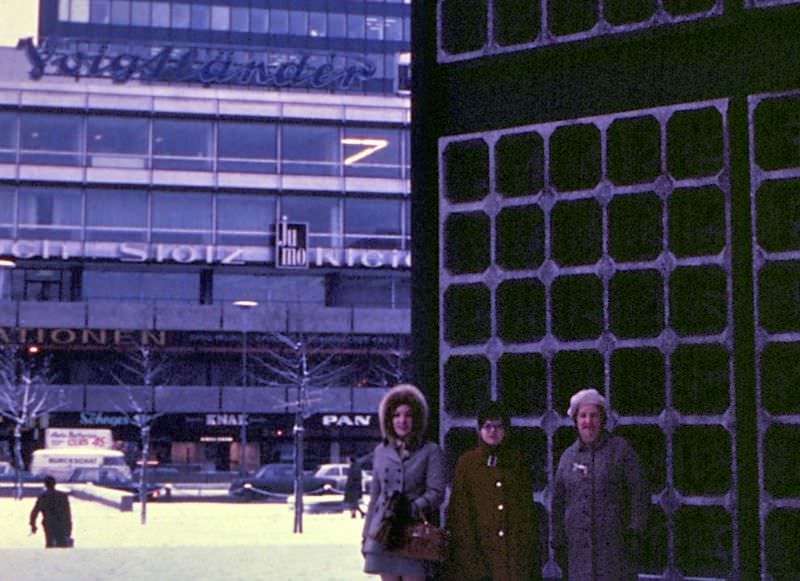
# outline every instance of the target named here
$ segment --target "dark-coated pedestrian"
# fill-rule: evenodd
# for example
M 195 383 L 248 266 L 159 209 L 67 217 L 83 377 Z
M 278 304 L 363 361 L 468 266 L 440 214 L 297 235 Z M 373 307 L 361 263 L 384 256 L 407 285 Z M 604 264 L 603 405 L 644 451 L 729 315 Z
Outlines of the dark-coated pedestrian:
M 493 401 L 480 412 L 477 421 L 479 443 L 477 447 L 461 455 L 457 462 L 447 511 L 446 526 L 450 533 L 450 551 L 446 565 L 448 581 L 532 581 L 540 578 L 541 567 L 537 520 L 534 505 L 531 471 L 521 452 L 512 445 L 508 437 L 511 428 L 509 416 L 503 407 Z
M 363 472 L 360 464 L 356 458 L 351 457 L 350 459 L 344 493 L 344 504 L 350 510 L 351 518 L 355 518 L 358 512 L 363 519 L 366 513 L 360 508 L 363 492 Z
M 43 516 L 42 523 L 45 534 L 46 548 L 64 548 L 72 546 L 72 520 L 69 499 L 66 493 L 56 490 L 56 480 L 51 476 L 46 476 L 44 482 L 46 490 L 39 496 L 30 514 L 29 522 L 32 535 L 37 532 L 37 520 L 40 512 Z
M 379 417 L 383 440 L 375 449 L 373 460 L 373 477 L 370 488 L 370 500 L 362 536 L 362 551 L 365 557 L 365 572 L 380 575 L 382 581 L 424 581 L 429 568 L 425 561 L 400 556 L 392 551 L 397 531 L 410 522 L 429 518 L 437 511 L 444 498 L 445 486 L 444 459 L 443 452 L 437 444 L 424 439 L 428 416 L 428 404 L 417 386 L 401 384 L 388 391 L 379 405 Z M 390 531 L 388 535 L 380 534 L 386 530 Z
M 647 489 L 639 460 L 632 446 L 621 437 L 612 435 L 605 429 L 608 412 L 606 400 L 597 390 L 591 388 L 579 391 L 571 397 L 568 415 L 575 423 L 579 437 L 561 456 L 556 474 L 552 504 L 554 535 L 554 549 L 562 567 L 566 567 L 569 581 L 635 581 L 637 576 L 640 541 L 645 528 L 648 500 Z

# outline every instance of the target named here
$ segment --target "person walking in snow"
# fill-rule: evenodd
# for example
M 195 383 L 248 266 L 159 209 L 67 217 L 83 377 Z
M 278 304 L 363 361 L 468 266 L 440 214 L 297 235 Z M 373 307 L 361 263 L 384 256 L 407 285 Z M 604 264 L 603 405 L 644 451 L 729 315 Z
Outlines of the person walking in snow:
M 44 482 L 46 490 L 38 498 L 30 514 L 29 521 L 31 534 L 35 534 L 37 530 L 37 520 L 40 512 L 43 516 L 43 524 L 45 535 L 46 548 L 71 547 L 72 523 L 70 505 L 67 493 L 55 490 L 56 482 L 52 476 L 46 476 Z

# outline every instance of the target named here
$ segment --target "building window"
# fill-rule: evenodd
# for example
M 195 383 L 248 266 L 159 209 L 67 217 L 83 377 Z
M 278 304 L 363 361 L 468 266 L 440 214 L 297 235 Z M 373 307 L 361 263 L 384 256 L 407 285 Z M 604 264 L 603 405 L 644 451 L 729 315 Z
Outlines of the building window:
M 208 30 L 210 26 L 210 11 L 208 5 L 195 4 L 191 4 L 191 28 L 198 30 Z
M 68 115 L 27 113 L 21 116 L 21 146 L 22 152 L 19 160 L 23 163 L 66 165 L 79 165 L 81 161 L 81 140 L 82 118 L 77 116 Z
M 147 167 L 148 145 L 148 121 L 144 119 L 134 118 L 102 116 L 89 116 L 87 124 L 87 141 L 88 165 L 96 167 L 119 167 L 143 169 Z
M 365 20 L 366 28 L 366 38 L 373 40 L 384 40 L 384 18 L 380 16 L 371 15 L 373 16 L 367 16 Z
M 373 307 L 396 308 L 408 308 L 410 304 L 410 287 L 408 278 L 388 275 L 377 276 L 343 273 L 335 273 L 328 276 L 327 297 L 326 305 L 336 307 Z
M 215 5 L 211 7 L 211 29 L 217 31 L 230 31 L 230 6 L 221 6 Z
M 150 25 L 150 3 L 146 1 L 142 1 L 134 0 L 131 5 L 131 24 L 135 26 L 141 26 L 146 27 Z
M 280 217 L 285 216 L 289 222 L 309 223 L 310 241 L 310 246 L 333 247 L 341 247 L 341 224 L 339 200 L 331 197 L 294 196 L 281 198 Z
M 211 150 L 212 125 L 210 121 L 156 119 L 153 124 L 153 167 L 159 169 L 190 170 L 203 170 L 207 171 L 212 169 Z
M 321 305 L 325 305 L 325 278 L 321 275 L 300 275 L 296 276 L 264 275 L 239 275 L 214 273 L 213 291 L 214 301 L 218 303 L 230 303 L 244 297 L 264 303 L 311 303 Z
M 281 127 L 282 141 L 282 172 L 290 174 L 339 175 L 339 129 L 335 127 L 330 127 L 307 125 L 285 125 Z
M 210 243 L 212 226 L 212 198 L 211 194 L 187 193 L 157 192 L 152 194 L 152 241 L 161 242 Z
M 345 220 L 346 246 L 360 248 L 401 248 L 401 226 L 401 200 L 366 199 L 345 199 Z
M 326 14 L 323 12 L 309 12 L 309 23 L 308 27 L 310 36 L 315 37 L 323 37 L 327 36 L 327 23 Z
M 290 21 L 289 25 L 290 27 L 290 34 L 298 36 L 306 36 L 308 29 L 308 13 L 305 11 L 301 11 L 292 11 L 289 13 Z
M 346 15 L 341 13 L 329 13 L 328 16 L 329 36 L 336 38 L 346 38 L 347 34 L 347 26 Z
M 240 195 L 231 194 L 221 194 L 216 197 L 217 243 L 221 244 L 266 246 L 274 243 L 275 219 L 275 199 L 270 196 Z
M 267 9 L 257 8 L 252 8 L 250 14 L 250 29 L 252 33 L 264 34 L 269 32 L 269 13 Z
M 71 293 L 73 276 L 71 270 L 26 269 L 15 269 L 12 274 L 12 298 L 16 300 L 33 301 L 72 301 Z
M 24 238 L 62 240 L 81 240 L 82 212 L 82 194 L 80 190 L 66 189 L 43 189 L 19 188 L 19 237 Z
M 270 17 L 269 15 L 270 25 L 269 30 L 271 34 L 288 34 L 289 30 L 289 12 L 286 10 L 274 9 L 270 9 Z
M 153 2 L 152 7 L 152 26 L 167 28 L 170 26 L 170 4 L 166 2 Z
M 223 171 L 242 172 L 277 173 L 276 126 L 272 124 L 252 122 L 221 122 L 218 126 L 218 170 Z
M 191 19 L 191 10 L 189 4 L 177 3 L 172 4 L 172 28 L 179 29 L 187 29 L 190 27 Z
M 0 186 L 0 236 L 10 238 L 14 238 L 15 214 L 15 202 L 16 198 L 15 193 L 15 189 L 7 186 Z M 6 269 L 0 269 L 1 274 Z
M 90 13 L 89 0 L 72 0 L 71 3 L 70 11 L 68 20 L 74 22 L 82 22 L 84 23 L 89 22 Z
M 353 14 L 347 14 L 347 37 L 353 39 L 363 39 L 365 36 L 365 18 L 363 15 Z
M 87 240 L 100 241 L 138 241 L 143 242 L 147 240 L 147 193 L 139 191 L 102 190 L 87 190 L 86 195 L 86 234 Z
M 83 291 L 85 300 L 125 300 L 171 302 L 199 302 L 199 285 L 200 277 L 198 273 L 186 273 L 142 271 L 103 271 L 85 270 L 83 274 Z
M 12 112 L 6 112 L 0 111 L 0 162 L 7 163 L 13 163 L 16 159 L 16 152 L 18 139 L 17 134 L 18 127 L 16 114 Z
M 344 170 L 345 175 L 352 176 L 398 178 L 402 177 L 401 156 L 401 129 L 385 129 L 369 128 L 346 126 L 344 132 L 343 144 Z
M 231 7 L 231 30 L 238 32 L 249 32 L 249 19 L 250 13 L 248 8 L 240 7 Z
M 92 0 L 90 6 L 90 22 L 94 24 L 110 24 L 110 0 Z
M 112 0 L 111 9 L 111 23 L 114 25 L 126 25 L 130 24 L 131 10 L 131 4 L 130 0 Z

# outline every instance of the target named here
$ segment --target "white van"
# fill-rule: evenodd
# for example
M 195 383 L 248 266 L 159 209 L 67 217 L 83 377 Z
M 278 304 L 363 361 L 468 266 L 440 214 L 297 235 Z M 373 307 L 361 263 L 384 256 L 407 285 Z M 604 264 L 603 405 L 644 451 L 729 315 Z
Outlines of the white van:
M 131 472 L 125 461 L 125 457 L 121 451 L 98 448 L 91 448 L 85 447 L 77 448 L 62 447 L 43 449 L 34 451 L 29 471 L 35 476 L 45 476 L 50 475 L 60 481 L 67 481 L 75 468 L 109 468 L 118 472 L 126 479 L 131 479 Z

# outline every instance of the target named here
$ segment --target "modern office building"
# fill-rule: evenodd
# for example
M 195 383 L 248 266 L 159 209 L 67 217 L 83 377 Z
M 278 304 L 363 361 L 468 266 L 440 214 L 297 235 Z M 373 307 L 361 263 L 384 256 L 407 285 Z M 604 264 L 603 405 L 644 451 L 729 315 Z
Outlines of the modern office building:
M 610 425 L 637 448 L 651 485 L 652 503 L 640 579 L 784 580 L 797 578 L 800 556 L 790 541 L 800 536 L 800 404 L 796 398 L 800 349 L 798 195 L 800 116 L 800 7 L 795 0 L 440 1 L 414 3 L 412 154 L 413 158 L 414 338 L 421 383 L 437 386 L 439 432 L 452 457 L 474 443 L 474 418 L 481 401 L 497 398 L 510 406 L 524 446 L 531 454 L 543 530 L 550 540 L 549 512 L 554 470 L 562 451 L 576 438 L 566 414 L 570 394 L 592 385 L 606 395 L 612 410 Z M 548 575 L 558 573 L 552 551 L 544 562 Z
M 410 246 L 408 60 L 410 5 L 396 1 L 215 1 L 42 0 L 38 36 L 0 52 L 0 255 L 17 266 L 1 270 L 0 340 L 7 345 L 39 347 L 38 357 L 49 356 L 55 377 L 50 389 L 62 395 L 61 405 L 25 433 L 26 450 L 42 445 L 41 427 L 109 427 L 134 455 L 138 435 L 127 414 L 138 409 L 160 415 L 154 425 L 155 450 L 160 461 L 213 463 L 220 469 L 237 469 L 244 439 L 246 468 L 287 456 L 298 399 L 293 382 L 267 372 L 270 354 L 293 354 L 278 333 L 315 346 L 342 372 L 321 391 L 313 376 L 304 409 L 308 458 L 321 462 L 369 450 L 378 436 L 376 404 L 406 362 L 409 345 Z M 168 359 L 171 372 L 166 384 L 146 389 L 117 370 L 143 342 Z M 251 309 L 234 305 L 240 299 L 258 302 Z M 7 420 L 0 433 L 10 434 Z

